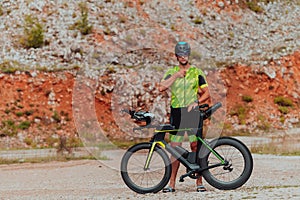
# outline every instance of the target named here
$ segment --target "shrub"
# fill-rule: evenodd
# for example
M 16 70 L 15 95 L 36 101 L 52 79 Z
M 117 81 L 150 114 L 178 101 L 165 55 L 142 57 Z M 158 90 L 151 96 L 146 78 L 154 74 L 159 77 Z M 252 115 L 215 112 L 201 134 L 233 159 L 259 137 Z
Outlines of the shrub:
M 246 4 L 249 9 L 257 13 L 262 13 L 264 11 L 262 7 L 258 5 L 258 2 L 254 1 L 247 1 Z
M 42 24 L 38 22 L 38 19 L 31 16 L 32 15 L 28 15 L 26 16 L 25 17 L 24 31 L 24 35 L 21 39 L 21 44 L 26 48 L 39 48 L 43 46 L 44 42 L 44 32 Z
M 88 18 L 88 8 L 86 3 L 84 2 L 82 2 L 78 4 L 79 8 L 80 8 L 81 16 L 80 20 L 77 21 L 74 26 L 79 30 L 81 34 L 85 35 L 89 35 L 87 34 L 91 33 L 93 27 L 91 26 L 93 25 L 89 25 Z
M 247 108 L 241 105 L 237 105 L 231 110 L 230 115 L 232 116 L 236 115 L 238 117 L 240 124 L 245 124 L 246 117 L 248 110 Z
M 242 98 L 243 101 L 248 103 L 253 101 L 253 98 L 251 96 L 247 95 L 243 95 Z
M 24 139 L 24 143 L 29 146 L 31 146 L 34 142 L 32 138 L 27 137 Z
M 19 63 L 15 61 L 11 61 L 5 60 L 1 63 L 0 64 L 0 71 L 7 74 L 11 74 L 16 72 L 18 70 L 16 66 L 20 65 L 19 64 Z
M 288 107 L 284 106 L 279 106 L 279 108 L 278 108 L 281 113 L 284 114 L 288 114 L 289 111 Z
M 17 125 L 16 127 L 14 121 L 10 120 L 5 120 L 4 122 L 3 120 L 0 126 L 1 131 L 3 135 L 9 136 L 13 136 L 17 134 Z
M 293 105 L 293 103 L 291 99 L 280 96 L 279 96 L 274 99 L 274 103 L 279 105 L 280 106 L 292 107 Z
M 193 20 L 193 23 L 198 24 L 202 24 L 203 23 L 203 19 L 198 16 Z
M 0 15 L 1 17 L 4 13 L 2 6 L 1 4 L 0 6 Z
M 23 112 L 19 111 L 21 112 L 17 112 L 14 114 L 17 114 L 15 115 L 19 117 L 23 116 Z
M 54 110 L 54 113 L 52 117 L 55 121 L 59 123 L 61 121 L 61 117 L 56 110 L 55 112 Z
M 27 110 L 29 111 L 25 111 L 25 115 L 28 116 L 32 115 L 34 112 L 33 110 Z
M 19 129 L 24 130 L 29 128 L 31 124 L 31 122 L 29 121 L 24 121 L 20 123 L 18 127 Z
M 258 123 L 257 128 L 261 130 L 268 131 L 270 130 L 271 126 L 269 122 L 267 120 L 263 115 L 258 115 Z

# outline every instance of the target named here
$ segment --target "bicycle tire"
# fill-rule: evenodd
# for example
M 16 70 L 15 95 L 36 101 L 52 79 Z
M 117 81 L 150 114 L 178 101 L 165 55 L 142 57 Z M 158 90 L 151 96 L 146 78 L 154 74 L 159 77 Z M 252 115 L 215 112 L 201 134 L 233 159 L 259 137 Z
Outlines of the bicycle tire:
M 166 153 L 161 147 L 157 146 L 154 149 L 153 155 L 150 162 L 149 169 L 144 170 L 144 165 L 146 161 L 147 155 L 151 148 L 151 143 L 141 143 L 133 146 L 127 150 L 122 159 L 121 164 L 121 175 L 123 180 L 128 187 L 132 190 L 136 192 L 141 194 L 150 193 L 154 193 L 158 192 L 164 188 L 168 182 L 170 178 L 172 169 L 171 168 L 171 162 L 168 155 Z M 157 175 L 159 177 L 153 177 Z
M 231 164 L 231 171 L 227 168 L 223 166 L 218 167 L 209 169 L 202 172 L 203 176 L 208 183 L 214 187 L 221 190 L 232 190 L 240 187 L 246 183 L 250 177 L 252 173 L 253 167 L 253 159 L 248 147 L 238 140 L 234 138 L 227 137 L 223 137 L 215 140 L 211 142 L 213 149 L 217 152 Z M 205 168 L 211 165 L 216 164 L 220 162 L 211 151 L 207 150 L 205 154 L 204 158 L 200 159 L 200 164 L 201 168 Z M 237 170 L 241 169 L 240 174 Z M 213 161 L 216 160 L 216 162 Z

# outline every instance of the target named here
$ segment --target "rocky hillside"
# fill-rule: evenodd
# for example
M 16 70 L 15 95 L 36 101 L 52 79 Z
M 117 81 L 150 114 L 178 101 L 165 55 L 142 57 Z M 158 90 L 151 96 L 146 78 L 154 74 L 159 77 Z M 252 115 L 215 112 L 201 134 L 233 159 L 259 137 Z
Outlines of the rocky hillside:
M 184 40 L 190 42 L 193 50 L 191 57 L 192 63 L 204 69 L 207 74 L 214 100 L 222 100 L 225 108 L 223 118 L 227 118 L 223 127 L 226 133 L 237 131 L 260 133 L 276 129 L 284 129 L 299 126 L 299 101 L 300 55 L 300 21 L 299 14 L 300 6 L 298 1 L 266 1 L 267 3 L 249 3 L 249 1 L 144 1 L 140 0 L 132 1 L 96 1 L 90 0 L 85 2 L 57 0 L 57 1 L 4 1 L 0 4 L 0 42 L 2 49 L 0 56 L 0 92 L 1 96 L 0 105 L 2 146 L 8 147 L 21 146 L 25 147 L 55 145 L 60 135 L 67 135 L 76 141 L 78 134 L 85 132 L 95 133 L 100 129 L 108 136 L 114 138 L 131 138 L 132 135 L 124 134 L 133 126 L 124 123 L 128 120 L 118 113 L 121 107 L 132 107 L 151 110 L 157 114 L 157 121 L 164 121 L 167 115 L 168 99 L 157 92 L 156 87 L 166 67 L 175 64 L 173 49 L 177 41 Z M 90 135 L 89 140 L 102 139 Z

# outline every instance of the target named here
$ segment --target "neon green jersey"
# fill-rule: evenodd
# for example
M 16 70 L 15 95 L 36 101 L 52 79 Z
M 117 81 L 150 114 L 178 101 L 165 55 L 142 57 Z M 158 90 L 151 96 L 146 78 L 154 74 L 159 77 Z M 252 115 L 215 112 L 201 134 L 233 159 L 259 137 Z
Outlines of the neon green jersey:
M 196 66 L 192 66 L 187 70 L 186 75 L 184 78 L 177 78 L 174 82 L 171 87 L 171 106 L 174 108 L 179 108 L 186 107 L 197 100 L 198 98 L 198 87 L 203 88 L 208 86 L 205 75 L 201 69 L 194 67 Z M 165 80 L 167 79 L 180 70 L 180 66 L 176 66 L 174 67 L 169 69 L 165 74 L 163 78 Z

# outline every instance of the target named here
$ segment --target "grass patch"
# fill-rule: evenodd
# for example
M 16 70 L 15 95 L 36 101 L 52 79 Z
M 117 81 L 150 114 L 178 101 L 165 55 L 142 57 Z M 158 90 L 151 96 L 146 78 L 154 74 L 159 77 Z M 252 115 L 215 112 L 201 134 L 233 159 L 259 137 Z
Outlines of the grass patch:
M 300 156 L 300 148 L 299 146 L 300 138 L 295 138 L 294 136 L 288 137 L 290 136 L 285 136 L 281 137 L 277 136 L 279 137 L 273 137 L 271 141 L 271 142 L 266 143 L 262 144 L 256 144 L 252 145 L 251 150 L 252 153 L 263 154 L 272 154 L 286 156 Z
M 19 67 L 20 65 L 21 64 L 15 61 L 4 60 L 1 64 L 0 62 L 0 71 L 7 74 L 11 74 L 15 73 L 18 69 L 18 65 Z
M 229 128 L 230 129 L 225 130 L 227 129 L 223 129 L 222 132 L 222 136 L 254 136 L 254 134 L 248 130 L 246 129 L 237 130 L 233 130 Z
M 112 141 L 113 145 L 114 145 L 119 148 L 126 149 L 138 143 L 145 142 L 149 142 L 149 138 L 146 138 L 142 139 L 136 139 L 131 141 L 121 140 L 116 140 Z
M 28 163 L 44 163 L 56 161 L 63 162 L 65 162 L 73 160 L 96 160 L 96 158 L 94 156 L 90 155 L 84 156 L 80 156 L 76 157 L 71 155 L 65 155 L 61 156 L 55 156 L 51 157 L 51 156 L 47 157 L 37 158 L 19 159 L 6 159 L 0 158 L 0 165 L 3 164 L 11 164 Z M 99 158 L 101 160 L 107 160 L 108 158 L 104 156 Z

